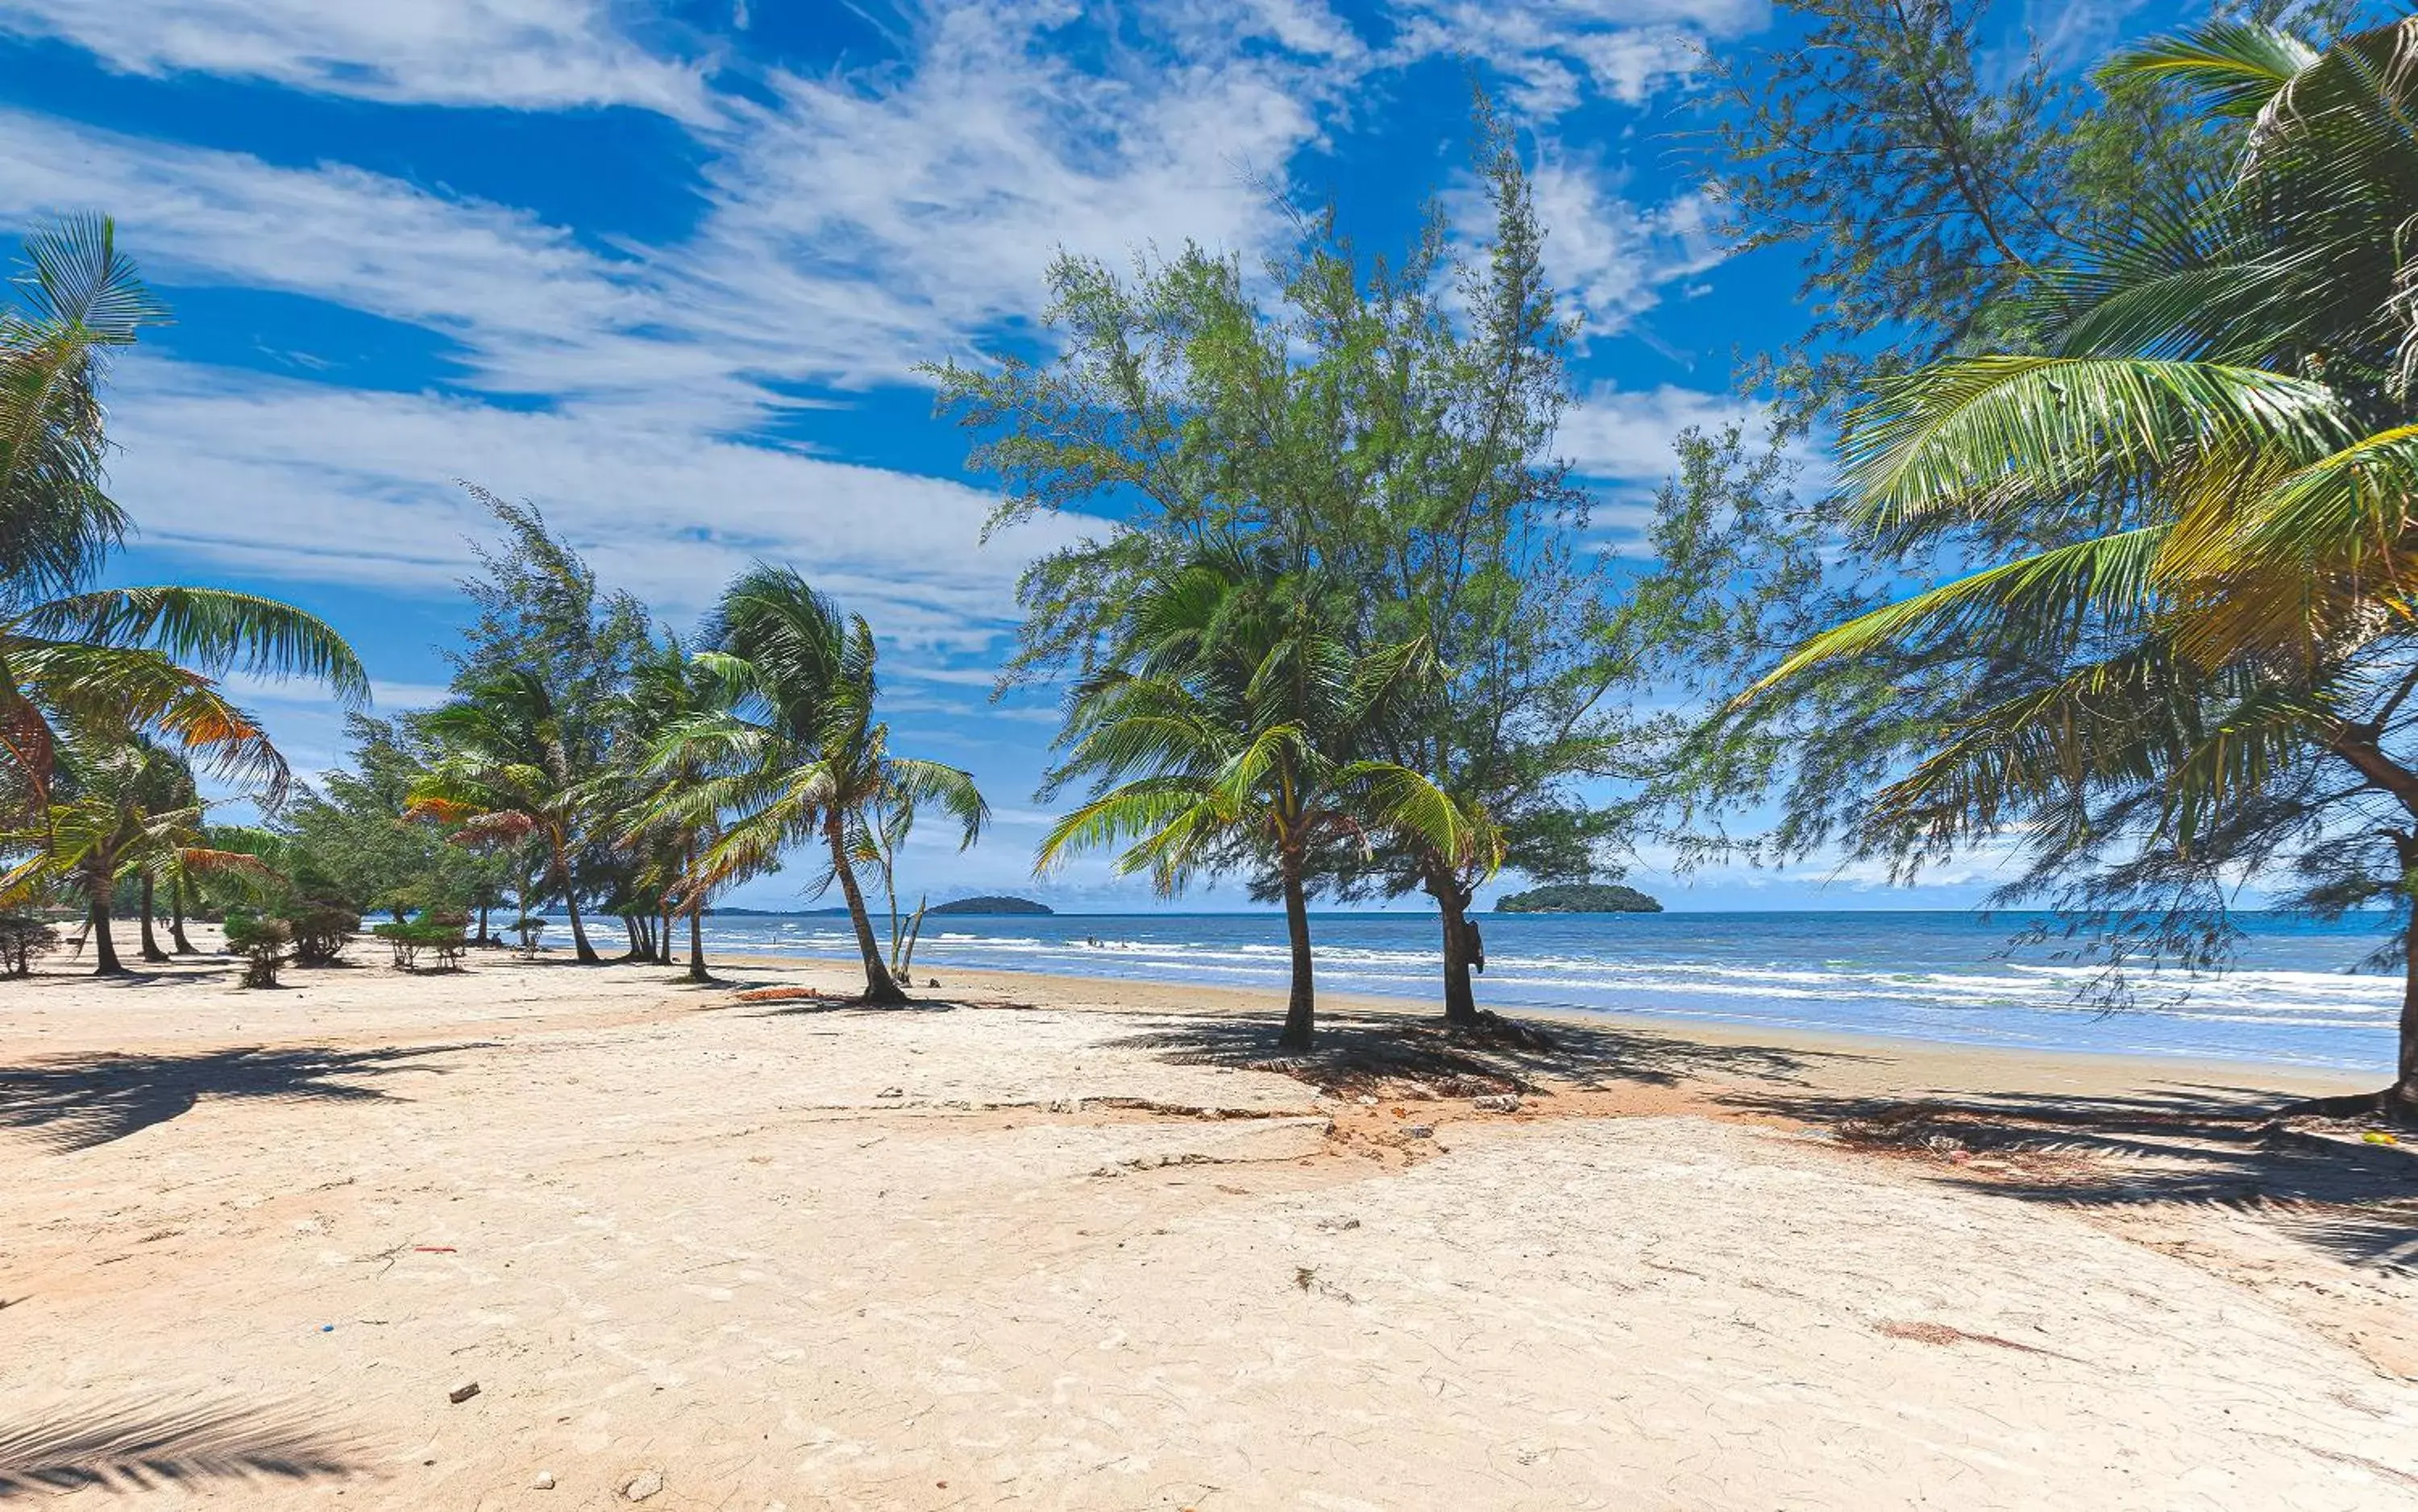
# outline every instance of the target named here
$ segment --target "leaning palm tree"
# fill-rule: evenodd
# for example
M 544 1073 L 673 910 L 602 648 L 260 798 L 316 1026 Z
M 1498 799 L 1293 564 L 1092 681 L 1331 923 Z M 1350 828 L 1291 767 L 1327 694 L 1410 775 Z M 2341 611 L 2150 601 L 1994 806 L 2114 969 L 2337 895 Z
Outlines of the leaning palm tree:
M 368 680 L 352 650 L 319 619 L 282 603 L 247 594 L 184 587 L 85 588 L 128 524 L 103 488 L 107 447 L 99 392 L 109 354 L 165 315 L 116 247 L 107 219 L 71 219 L 29 237 L 15 305 L 0 311 L 0 776 L 21 818 L 46 802 L 60 741 L 138 734 L 187 751 L 222 780 L 254 783 L 273 803 L 286 772 L 255 723 L 227 698 L 212 676 L 228 670 L 325 680 L 348 705 L 367 697 Z
M 1750 702 L 1845 660 L 1896 649 L 1990 668 L 1992 693 L 1877 797 L 1874 823 L 1921 847 L 2015 832 L 2042 866 L 2095 861 L 2123 833 L 2135 843 L 2117 876 L 2297 860 L 2319 907 L 2418 895 L 2418 264 L 2406 253 L 2418 185 L 2418 17 L 2315 48 L 2276 28 L 2221 23 L 2144 48 L 2110 66 L 2119 76 L 2172 81 L 2196 92 L 2212 128 L 2238 131 L 2240 168 L 2220 191 L 2075 270 L 2046 277 L 2035 307 L 2047 351 L 1951 359 L 1885 385 L 1851 417 L 1841 448 L 1867 543 L 1890 553 L 1975 536 L 2033 542 L 2036 549 L 1835 628 L 1797 649 L 1749 695 Z M 2404 925 L 2405 984 L 2396 1080 L 2369 1105 L 2418 1120 L 2418 955 Z
M 1485 832 L 1449 797 L 1411 768 L 1358 756 L 1358 742 L 1430 670 L 1424 642 L 1354 654 L 1340 636 L 1314 581 L 1238 551 L 1201 557 L 1166 573 L 1136 598 L 1110 664 L 1078 689 L 1064 738 L 1070 754 L 1051 776 L 1050 787 L 1088 780 L 1093 796 L 1055 825 L 1041 845 L 1037 864 L 1048 869 L 1078 849 L 1124 846 L 1114 863 L 1121 874 L 1149 873 L 1161 894 L 1174 896 L 1197 872 L 1250 868 L 1261 889 L 1283 899 L 1293 971 L 1281 1046 L 1308 1049 L 1316 1017 L 1306 878 L 1313 850 L 1339 834 L 1367 847 L 1373 833 L 1407 837 L 1457 859 L 1486 841 Z
M 973 845 L 987 820 L 988 809 L 970 773 L 940 762 L 892 754 L 887 725 L 875 718 L 878 689 L 873 634 L 863 618 L 845 615 L 793 570 L 758 565 L 727 587 L 708 630 L 712 649 L 697 658 L 724 684 L 727 705 L 676 725 L 659 742 L 655 771 L 667 775 L 686 763 L 708 774 L 655 805 L 651 822 L 711 827 L 711 837 L 683 878 L 683 906 L 694 909 L 719 888 L 771 869 L 786 850 L 817 846 L 826 857 L 819 886 L 840 886 L 866 976 L 865 1002 L 894 1005 L 907 1000 L 876 938 L 856 868 L 878 850 L 866 832 L 876 811 L 906 803 L 941 809 L 958 821 L 962 848 Z
M 552 882 L 566 905 L 576 959 L 586 965 L 601 961 L 584 930 L 574 859 L 598 796 L 593 780 L 573 770 L 556 702 L 543 679 L 525 669 L 478 680 L 451 701 L 421 717 L 421 735 L 441 753 L 409 792 L 412 814 L 463 826 L 461 835 L 507 843 L 536 837 L 551 860 Z M 526 916 L 531 900 L 525 894 L 520 903 Z

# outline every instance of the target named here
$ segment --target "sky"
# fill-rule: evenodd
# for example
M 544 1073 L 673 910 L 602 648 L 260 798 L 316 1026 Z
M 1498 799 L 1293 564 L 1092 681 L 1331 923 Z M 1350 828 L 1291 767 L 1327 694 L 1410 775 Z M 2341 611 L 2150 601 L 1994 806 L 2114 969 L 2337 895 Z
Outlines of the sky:
M 1561 448 L 1598 496 L 1597 526 L 1613 547 L 1634 535 L 1679 429 L 1746 413 L 1728 389 L 1735 356 L 1798 320 L 1786 254 L 1728 255 L 1698 192 L 1699 53 L 1768 38 L 1764 0 L 0 0 L 0 230 L 99 209 L 176 315 L 114 372 L 112 491 L 141 528 L 115 578 L 237 586 L 301 603 L 361 651 L 385 714 L 437 700 L 466 614 L 456 588 L 486 523 L 460 481 L 534 502 L 601 573 L 686 631 L 730 575 L 758 559 L 793 564 L 877 628 L 894 747 L 972 770 L 995 806 L 993 830 L 965 856 L 927 835 L 901 881 L 939 898 L 1009 890 L 1081 909 L 1166 906 L 1094 860 L 1036 881 L 1031 857 L 1048 817 L 1033 797 L 1057 721 L 1048 690 L 991 699 L 1025 561 L 1101 524 L 1069 515 L 981 540 L 993 497 L 916 365 L 1034 347 L 1046 265 L 1062 249 L 1118 261 L 1192 241 L 1252 260 L 1286 238 L 1285 203 L 1331 203 L 1365 247 L 1400 245 L 1429 195 L 1464 202 L 1472 70 L 1517 120 L 1547 233 L 1546 265 L 1584 328 Z M 1677 909 L 1953 907 L 1987 890 L 1987 866 L 1962 867 L 1909 893 L 1863 868 L 1671 875 L 1649 851 L 1630 877 Z M 322 695 L 303 685 L 240 684 L 300 771 L 339 763 L 343 730 Z M 2135 12 L 2125 0 L 2074 0 L 2022 18 L 2076 56 L 2100 52 Z M 803 869 L 748 884 L 730 902 L 797 907 Z M 1184 907 L 1240 907 L 1231 884 L 1196 889 Z

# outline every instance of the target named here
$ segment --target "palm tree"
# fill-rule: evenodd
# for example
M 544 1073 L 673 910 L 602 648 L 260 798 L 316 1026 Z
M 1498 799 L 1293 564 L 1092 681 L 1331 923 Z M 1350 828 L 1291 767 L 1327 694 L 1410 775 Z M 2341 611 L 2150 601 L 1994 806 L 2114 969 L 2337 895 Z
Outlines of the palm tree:
M 689 927 L 687 980 L 702 984 L 712 981 L 704 955 L 700 917 L 709 893 L 685 885 L 701 854 L 717 835 L 719 813 L 681 804 L 679 796 L 708 775 L 705 744 L 677 735 L 705 716 L 730 712 L 725 680 L 690 656 L 676 635 L 637 664 L 618 722 L 628 738 L 618 743 L 631 753 L 617 775 L 624 845 L 643 854 L 650 893 L 660 900 L 666 929 L 658 960 L 669 964 L 669 920 L 684 914 Z
M 31 854 L 0 880 L 0 896 L 27 896 L 49 883 L 62 884 L 84 895 L 99 976 L 129 974 L 116 952 L 112 927 L 114 895 L 120 879 L 133 874 L 144 878 L 146 902 L 143 926 L 145 960 L 167 960 L 151 935 L 147 901 L 151 878 L 172 867 L 179 876 L 266 877 L 268 868 L 254 856 L 203 846 L 199 827 L 202 806 L 198 802 L 176 803 L 183 767 L 172 754 L 135 741 L 122 741 L 98 746 L 70 745 L 58 789 L 33 827 L 0 835 L 0 849 Z
M 1125 844 L 1114 864 L 1121 873 L 1149 872 L 1162 895 L 1176 895 L 1195 873 L 1247 866 L 1284 902 L 1293 971 L 1281 1046 L 1307 1050 L 1314 1035 L 1314 983 L 1306 882 L 1313 849 L 1339 834 L 1366 846 L 1374 832 L 1410 837 L 1457 858 L 1482 842 L 1480 828 L 1437 787 L 1404 765 L 1357 756 L 1357 741 L 1431 671 L 1423 641 L 1354 655 L 1342 639 L 1314 581 L 1239 552 L 1201 556 L 1155 579 L 1132 603 L 1110 665 L 1079 687 L 1067 727 L 1068 757 L 1051 775 L 1050 787 L 1087 778 L 1094 796 L 1056 824 L 1042 844 L 1037 863 L 1048 869 L 1075 850 Z
M 2418 17 L 2315 49 L 2275 27 L 2216 23 L 2119 59 L 2115 75 L 2172 80 L 2196 92 L 2213 126 L 2238 130 L 2242 158 L 2231 184 L 2074 271 L 2048 276 L 2034 305 L 2047 351 L 1950 359 L 1881 387 L 1850 419 L 1841 447 L 1868 545 L 1898 553 L 1967 536 L 2035 542 L 2031 552 L 1844 624 L 1798 648 L 1749 695 L 1750 701 L 1839 660 L 1898 649 L 2025 669 L 1923 753 L 1920 764 L 1878 796 L 1875 824 L 1931 847 L 2018 828 L 2043 864 L 2093 858 L 2128 829 L 2144 862 L 2257 863 L 2298 845 L 2313 904 L 2337 908 L 2396 893 L 2406 913 L 2418 899 L 2418 274 L 2403 251 L 2418 191 Z M 2371 1105 L 2418 1119 L 2418 956 L 2404 927 L 2405 985 L 2396 1081 Z M 2383 846 L 2382 868 L 2352 866 L 2345 844 Z
M 695 909 L 716 889 L 770 869 L 785 851 L 801 845 L 819 845 L 828 859 L 819 885 L 839 884 L 866 972 L 865 1002 L 895 1005 L 908 1000 L 876 939 L 855 866 L 878 851 L 866 830 L 876 810 L 905 802 L 936 806 L 959 821 L 962 847 L 972 846 L 987 820 L 988 809 L 969 772 L 941 763 L 891 754 L 887 725 L 877 720 L 877 653 L 871 631 L 862 617 L 847 616 L 792 570 L 758 564 L 727 587 L 708 631 L 712 649 L 697 658 L 726 687 L 728 708 L 700 714 L 672 728 L 660 744 L 656 769 L 666 773 L 684 761 L 710 774 L 656 807 L 661 822 L 713 825 L 712 834 L 684 877 L 684 906 Z
M 542 839 L 551 859 L 554 887 L 565 901 L 577 961 L 595 965 L 601 959 L 586 935 L 579 908 L 579 884 L 573 859 L 598 795 L 592 779 L 572 770 L 560 715 L 543 678 L 524 669 L 481 679 L 463 690 L 461 695 L 421 718 L 421 734 L 442 753 L 410 790 L 411 813 L 462 825 L 464 836 L 510 842 L 532 836 Z M 520 899 L 524 914 L 528 912 L 530 898 Z
M 318 619 L 282 603 L 246 594 L 183 587 L 84 589 L 128 526 L 122 511 L 102 490 L 107 446 L 99 391 L 108 355 L 165 315 L 115 244 L 106 218 L 67 220 L 28 238 L 17 305 L 0 312 L 0 773 L 22 817 L 46 803 L 61 739 L 146 736 L 191 754 L 222 779 L 257 783 L 268 802 L 281 794 L 286 770 L 254 721 L 230 701 L 209 675 L 229 670 L 325 680 L 348 705 L 367 697 L 367 678 L 348 646 Z

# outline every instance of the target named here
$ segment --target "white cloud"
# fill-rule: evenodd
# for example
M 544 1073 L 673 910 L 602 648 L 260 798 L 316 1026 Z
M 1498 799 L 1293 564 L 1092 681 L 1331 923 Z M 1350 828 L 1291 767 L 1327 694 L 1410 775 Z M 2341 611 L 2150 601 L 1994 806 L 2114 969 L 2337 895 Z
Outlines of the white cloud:
M 627 104 L 699 121 L 710 115 L 701 63 L 654 57 L 618 30 L 607 0 L 0 0 L 0 30 L 70 40 L 119 71 L 148 75 L 191 71 L 259 79 L 299 89 L 379 101 L 541 108 Z
M 1650 389 L 1630 391 L 1601 385 L 1588 391 L 1565 414 L 1557 437 L 1556 451 L 1572 462 L 1583 476 L 1602 481 L 1651 483 L 1675 470 L 1674 441 L 1681 431 L 1693 426 L 1711 431 L 1732 422 L 1748 422 L 1758 417 L 1755 408 L 1732 395 L 1665 385 Z
M 874 619 L 894 645 L 927 651 L 980 650 L 1013 619 L 1013 582 L 1032 551 L 1075 538 L 1084 523 L 1076 517 L 1043 520 L 982 547 L 975 543 L 990 496 L 963 485 L 715 438 L 680 426 L 647 428 L 623 411 L 530 413 L 430 396 L 353 391 L 149 359 L 127 364 L 115 397 L 113 432 L 125 450 L 113 466 L 113 491 L 142 524 L 145 542 L 251 573 L 443 593 L 472 562 L 465 538 L 491 534 L 486 517 L 450 480 L 467 477 L 506 496 L 533 498 L 613 584 L 637 592 L 676 624 L 695 619 L 727 578 L 757 557 L 805 564 L 827 588 Z
M 1639 106 L 1669 84 L 1683 83 L 1697 68 L 1699 39 L 1739 35 L 1762 26 L 1768 8 L 1764 0 L 1404 0 L 1395 8 L 1400 30 L 1391 51 L 1398 59 L 1460 54 L 1481 60 L 1507 82 L 1512 106 L 1529 116 L 1549 121 L 1581 105 L 1590 95 Z
M 1547 231 L 1542 255 L 1548 278 L 1565 293 L 1591 334 L 1621 331 L 1638 314 L 1658 303 L 1665 287 L 1718 264 L 1728 253 L 1710 235 L 1702 197 L 1687 191 L 1657 206 L 1638 205 L 1625 196 L 1629 173 L 1596 155 L 1545 141 L 1530 174 L 1537 212 Z

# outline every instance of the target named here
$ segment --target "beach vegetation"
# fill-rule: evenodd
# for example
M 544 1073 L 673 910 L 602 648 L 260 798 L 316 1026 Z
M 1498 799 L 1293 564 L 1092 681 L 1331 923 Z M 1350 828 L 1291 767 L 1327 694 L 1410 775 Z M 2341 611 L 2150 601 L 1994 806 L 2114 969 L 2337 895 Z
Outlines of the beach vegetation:
M 1082 848 L 1122 847 L 1113 863 L 1120 874 L 1148 874 L 1162 895 L 1174 896 L 1198 871 L 1243 870 L 1282 901 L 1292 962 L 1281 1048 L 1310 1049 L 1315 1029 L 1314 963 L 1307 903 L 1314 860 L 1334 837 L 1347 837 L 1370 854 L 1373 835 L 1409 837 L 1458 864 L 1495 841 L 1491 827 L 1414 769 L 1365 755 L 1365 731 L 1388 720 L 1438 672 L 1426 641 L 1356 650 L 1339 626 L 1350 623 L 1350 597 L 1310 566 L 1291 566 L 1266 547 L 1209 554 L 1174 565 L 1130 605 L 1109 649 L 1076 690 L 1064 737 L 1065 756 L 1049 776 L 1050 790 L 1087 783 L 1089 797 L 1055 823 L 1040 846 L 1044 868 Z
M 870 625 L 846 612 L 792 569 L 761 565 L 728 585 L 707 627 L 699 661 L 726 690 L 720 703 L 667 728 L 658 742 L 651 769 L 659 774 L 691 770 L 703 775 L 670 787 L 649 810 L 646 823 L 690 829 L 704 840 L 680 879 L 681 906 L 693 916 L 720 888 L 774 868 L 793 848 L 818 855 L 819 865 L 808 892 L 838 886 L 866 974 L 864 1001 L 887 1005 L 908 1000 L 873 926 L 859 871 L 867 865 L 887 872 L 892 853 L 875 834 L 875 827 L 921 809 L 938 809 L 956 823 L 961 847 L 972 846 L 988 820 L 988 807 L 969 772 L 948 764 L 892 752 L 888 725 L 879 718 L 878 650 Z
M 1848 541 L 1870 561 L 1957 563 L 1920 591 L 1885 593 L 1783 651 L 1724 712 L 1719 741 L 1789 710 L 1861 690 L 1891 739 L 1865 746 L 1865 780 L 1844 788 L 1857 843 L 1907 875 L 1953 852 L 2003 847 L 2016 876 L 2001 897 L 2058 903 L 2150 960 L 2218 961 L 2231 940 L 2228 898 L 2254 878 L 2298 909 L 2393 909 L 2407 983 L 2397 1077 L 2376 1106 L 2418 1117 L 2418 959 L 2407 939 L 2418 865 L 2418 645 L 2409 634 L 2411 499 L 2418 495 L 2418 365 L 2403 240 L 2418 190 L 2418 147 L 2404 125 L 2418 107 L 2418 23 L 2405 21 L 2322 43 L 2293 28 L 2226 21 L 2135 48 L 2102 70 L 2110 90 L 2165 90 L 2227 155 L 2227 171 L 2127 218 L 2121 237 L 2070 247 L 2005 298 L 2028 339 L 2000 348 L 1959 352 L 1865 385 L 1841 433 Z
M 1354 716 L 1351 729 L 1301 729 L 1304 747 L 1336 769 L 1413 771 L 1460 816 L 1453 826 L 1318 823 L 1265 848 L 1204 847 L 1167 879 L 1237 872 L 1273 900 L 1296 870 L 1302 892 L 1347 898 L 1426 893 L 1439 910 L 1447 1016 L 1471 1021 L 1474 937 L 1465 917 L 1476 885 L 1507 863 L 1538 878 L 1594 876 L 1624 834 L 1621 810 L 1587 802 L 1583 783 L 1615 767 L 1631 736 L 1615 695 L 1635 668 L 1614 627 L 1602 555 L 1584 544 L 1588 497 L 1553 447 L 1569 395 L 1567 363 L 1574 330 L 1542 268 L 1543 233 L 1508 127 L 1479 99 L 1473 175 L 1485 191 L 1487 236 L 1462 241 L 1434 206 L 1399 260 L 1366 258 L 1341 234 L 1332 211 L 1296 215 L 1297 244 L 1258 269 L 1194 246 L 1123 275 L 1096 258 L 1064 254 L 1048 273 L 1056 356 L 932 368 L 943 405 L 973 436 L 969 464 L 1003 488 L 993 529 L 1091 504 L 1120 522 L 1105 534 L 1041 556 L 1018 585 L 1024 614 L 1009 682 L 1086 681 L 1134 649 L 1136 617 L 1156 613 L 1171 576 L 1216 558 L 1271 561 L 1338 655 L 1365 669 L 1418 648 L 1419 675 L 1392 685 L 1381 718 Z M 1079 748 L 1101 712 L 1076 698 L 1061 745 Z

